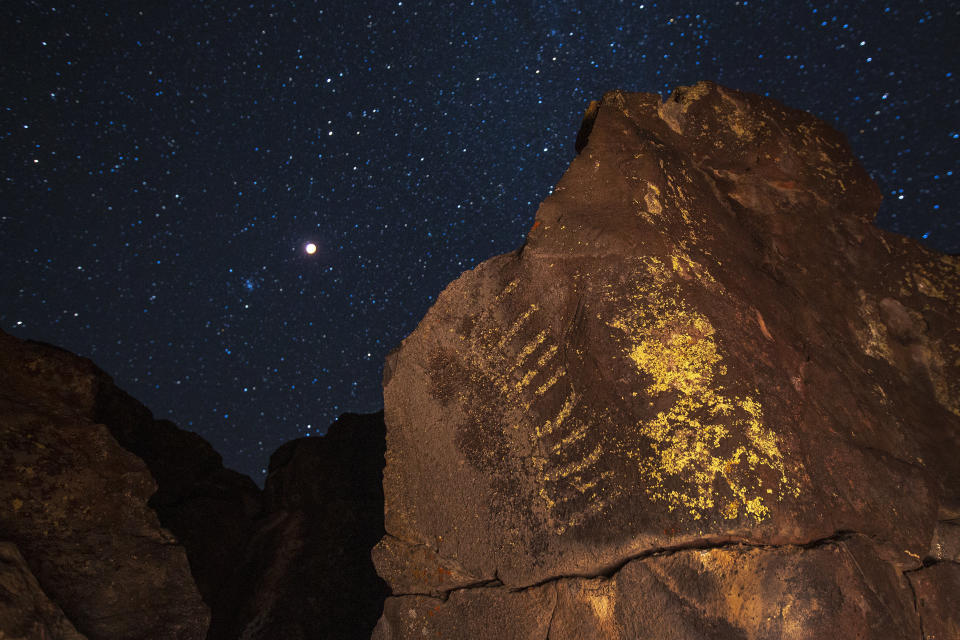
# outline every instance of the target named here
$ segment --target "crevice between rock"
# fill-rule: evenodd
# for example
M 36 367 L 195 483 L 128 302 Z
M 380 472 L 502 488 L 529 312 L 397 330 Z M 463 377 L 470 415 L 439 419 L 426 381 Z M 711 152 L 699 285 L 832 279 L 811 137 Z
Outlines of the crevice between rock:
M 682 544 L 651 548 L 619 560 L 595 571 L 555 575 L 527 585 L 508 588 L 511 594 L 537 588 L 564 580 L 592 579 L 601 578 L 612 579 L 623 567 L 632 562 L 652 557 L 661 557 L 687 551 L 702 551 L 738 547 L 752 549 L 813 549 L 826 545 L 845 541 L 857 536 L 862 536 L 876 541 L 874 536 L 856 531 L 840 530 L 828 536 L 806 542 L 784 543 L 760 543 L 742 539 L 698 540 Z M 452 593 L 469 589 L 498 588 L 505 586 L 496 570 L 492 579 L 482 580 L 443 591 L 437 595 L 416 592 L 404 593 L 393 593 L 390 597 L 416 596 L 431 598 L 445 603 Z M 909 571 L 916 571 L 925 567 L 920 567 Z
M 736 547 L 755 549 L 783 549 L 787 548 L 804 549 L 812 549 L 829 544 L 845 541 L 859 535 L 870 538 L 871 536 L 854 531 L 840 530 L 829 536 L 801 543 L 764 544 L 745 540 L 727 539 L 715 541 L 701 540 L 683 544 L 648 549 L 620 560 L 594 572 L 576 573 L 553 576 L 525 586 L 510 588 L 510 592 L 519 592 L 539 587 L 562 580 L 591 579 L 602 578 L 611 579 L 624 567 L 631 562 L 652 557 L 663 557 L 686 551 L 704 551 Z
M 920 640 L 925 640 L 927 636 L 924 631 L 923 617 L 920 611 L 918 598 L 912 581 L 907 574 L 925 569 L 925 565 L 918 568 L 902 572 L 912 595 L 913 603 L 916 614 L 920 632 Z
M 550 618 L 548 622 L 546 633 L 544 640 L 550 640 L 551 635 L 552 627 L 557 609 L 559 604 L 560 595 L 558 589 L 554 588 L 554 600 L 553 605 L 551 611 Z

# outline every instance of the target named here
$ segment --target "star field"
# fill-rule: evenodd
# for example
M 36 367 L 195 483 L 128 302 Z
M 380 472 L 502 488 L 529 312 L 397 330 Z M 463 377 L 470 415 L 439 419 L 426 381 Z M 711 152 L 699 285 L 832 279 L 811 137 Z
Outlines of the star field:
M 20 337 L 51 342 L 92 359 L 158 415 L 203 435 L 237 469 L 261 481 L 270 452 L 290 438 L 321 433 L 343 411 L 373 411 L 381 407 L 382 360 L 416 325 L 440 290 L 467 268 L 520 245 L 540 203 L 568 166 L 585 104 L 610 89 L 662 92 L 703 79 L 763 94 L 814 113 L 842 131 L 885 195 L 877 223 L 943 251 L 960 252 L 960 219 L 957 214 L 960 143 L 960 9 L 952 2 L 558 2 L 554 3 L 375 1 L 340 3 L 3 3 L 0 84 L 0 328 Z

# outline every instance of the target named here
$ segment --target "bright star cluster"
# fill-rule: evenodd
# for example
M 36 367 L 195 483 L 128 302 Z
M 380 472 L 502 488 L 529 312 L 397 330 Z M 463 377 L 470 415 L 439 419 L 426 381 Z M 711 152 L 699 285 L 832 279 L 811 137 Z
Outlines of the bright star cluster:
M 0 327 L 18 336 L 50 342 L 91 358 L 158 415 L 206 437 L 233 467 L 260 481 L 270 452 L 290 438 L 321 433 L 339 413 L 380 408 L 382 360 L 415 326 L 440 290 L 467 268 L 519 246 L 539 204 L 569 164 L 581 115 L 588 101 L 611 89 L 662 92 L 703 79 L 775 97 L 790 106 L 809 110 L 844 132 L 886 196 L 877 223 L 944 251 L 960 252 L 960 222 L 957 215 L 960 146 L 959 5 L 942 0 L 909 2 L 835 1 L 600 2 L 398 1 L 235 3 L 140 3 L 111 0 L 101 3 L 4 3 L 0 137 L 3 198 L 0 212 Z

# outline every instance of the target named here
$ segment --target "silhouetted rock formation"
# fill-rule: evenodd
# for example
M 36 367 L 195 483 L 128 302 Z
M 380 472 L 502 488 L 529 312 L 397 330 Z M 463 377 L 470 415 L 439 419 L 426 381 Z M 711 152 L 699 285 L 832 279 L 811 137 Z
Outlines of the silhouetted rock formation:
M 22 341 L 0 332 L 0 504 L 0 637 L 32 640 L 115 639 L 237 640 L 369 637 L 389 591 L 374 571 L 369 550 L 384 535 L 382 480 L 385 444 L 382 414 L 341 416 L 325 437 L 292 441 L 274 452 L 264 493 L 245 476 L 224 468 L 220 456 L 200 437 L 163 420 L 154 420 L 149 410 L 121 390 L 90 361 L 49 345 Z
M 246 552 L 256 519 L 262 510 L 260 491 L 249 477 L 223 467 L 221 456 L 199 435 L 179 428 L 168 420 L 155 420 L 147 408 L 117 387 L 100 371 L 101 378 L 93 415 L 95 421 L 104 424 L 120 445 L 143 460 L 156 480 L 157 490 L 150 499 L 149 506 L 155 510 L 160 521 L 186 550 L 192 573 L 201 595 L 211 610 L 211 624 L 216 627 L 222 619 L 232 620 L 235 614 L 238 562 Z
M 264 492 L 265 512 L 259 522 L 245 567 L 244 593 L 237 598 L 239 613 L 234 627 L 213 632 L 211 638 L 258 640 L 281 638 L 288 640 L 369 638 L 389 590 L 376 573 L 370 558 L 370 549 L 384 535 L 382 477 L 385 446 L 383 412 L 368 415 L 344 414 L 331 426 L 325 436 L 299 439 L 286 443 L 272 455 Z
M 540 208 L 522 249 L 487 261 L 450 284 L 417 328 L 387 360 L 384 381 L 387 452 L 384 479 L 386 535 L 374 551 L 375 564 L 392 589 L 374 638 L 812 638 L 816 637 L 917 638 L 923 627 L 956 638 L 957 550 L 960 503 L 960 262 L 871 225 L 881 195 L 837 133 L 816 118 L 761 97 L 702 83 L 677 89 L 663 104 L 656 95 L 610 92 L 590 108 L 576 144 L 580 154 Z

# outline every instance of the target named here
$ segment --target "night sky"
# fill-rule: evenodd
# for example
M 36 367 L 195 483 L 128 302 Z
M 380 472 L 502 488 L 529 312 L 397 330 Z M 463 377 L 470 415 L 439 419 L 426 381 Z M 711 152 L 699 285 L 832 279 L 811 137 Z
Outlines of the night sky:
M 611 88 L 662 93 L 702 79 L 772 96 L 790 106 L 809 110 L 843 132 L 886 196 L 877 223 L 942 251 L 960 252 L 960 82 L 960 6 L 955 1 L 775 2 L 432 2 L 254 3 L 119 2 L 45 3 L 2 2 L 0 52 L 0 328 L 17 336 L 50 342 L 92 359 L 157 415 L 203 435 L 222 453 L 226 464 L 261 481 L 270 452 L 289 438 L 321 434 L 339 413 L 380 409 L 382 360 L 416 325 L 441 289 L 463 271 L 520 245 L 536 211 L 569 163 L 585 104 Z

